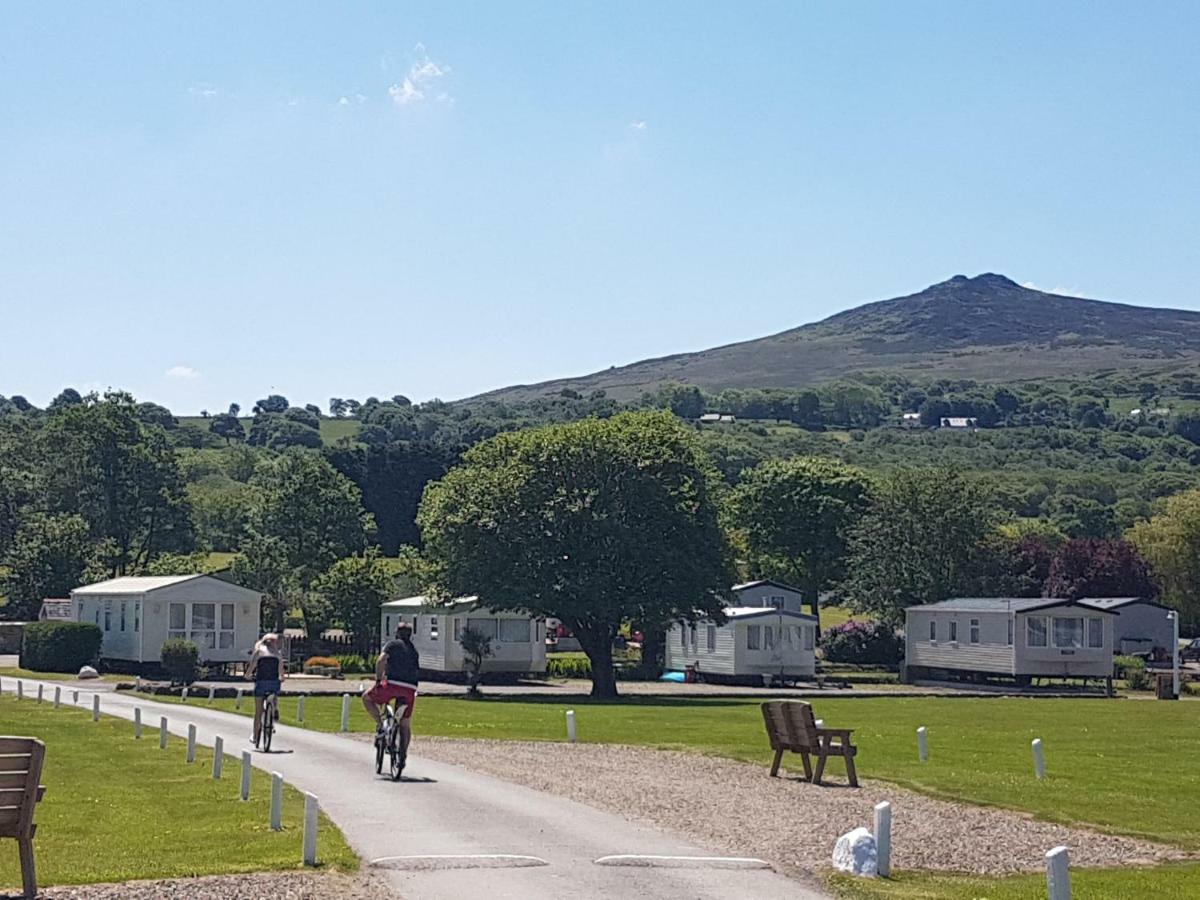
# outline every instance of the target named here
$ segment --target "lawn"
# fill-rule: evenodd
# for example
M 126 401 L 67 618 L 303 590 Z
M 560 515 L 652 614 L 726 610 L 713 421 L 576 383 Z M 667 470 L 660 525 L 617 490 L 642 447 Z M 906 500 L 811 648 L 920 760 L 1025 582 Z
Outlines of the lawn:
M 0 679 L 8 677 L 38 679 L 46 681 L 78 681 L 78 674 L 70 673 L 39 672 L 16 667 L 0 667 Z M 131 681 L 134 676 L 115 674 L 102 674 L 99 679 L 106 681 L 114 682 Z
M 1200 703 L 1088 699 L 877 698 L 816 700 L 814 709 L 832 727 L 854 727 L 861 775 L 888 780 L 929 794 L 1027 811 L 1050 821 L 1087 823 L 1101 829 L 1200 848 L 1200 819 L 1182 798 L 1200 795 L 1200 774 L 1179 760 L 1193 745 L 1200 722 Z M 568 704 L 576 710 L 580 740 L 684 749 L 761 763 L 769 759 L 756 700 L 628 698 L 618 703 L 594 703 L 582 698 Z M 565 703 L 558 699 L 518 700 L 495 696 L 481 701 L 422 696 L 417 711 L 416 734 L 515 740 L 563 740 Z M 338 729 L 341 698 L 308 698 L 305 726 L 327 731 Z M 1040 783 L 1032 775 L 1030 740 L 1041 737 L 1047 757 L 1048 778 Z M 922 765 L 916 758 L 915 728 L 924 725 L 929 731 L 930 761 Z M 351 728 L 366 731 L 369 721 L 357 698 L 352 697 Z M 282 699 L 284 721 L 295 723 L 296 698 Z M 214 703 L 232 709 L 233 700 Z
M 301 855 L 303 800 L 298 792 L 285 786 L 282 832 L 269 829 L 270 776 L 254 770 L 249 802 L 239 802 L 240 761 L 226 754 L 222 780 L 211 779 L 212 749 L 199 748 L 195 764 L 185 764 L 184 741 L 173 735 L 166 751 L 158 750 L 157 729 L 148 729 L 142 741 L 133 740 L 131 722 L 105 717 L 93 724 L 89 711 L 67 707 L 59 709 L 6 694 L 0 697 L 0 720 L 4 733 L 37 736 L 48 746 L 42 781 L 48 790 L 36 816 L 39 828 L 35 846 L 40 884 L 74 884 L 298 868 Z M 322 816 L 317 852 L 321 862 L 346 871 L 357 868 L 358 861 L 335 826 Z M 20 885 L 20 875 L 15 845 L 5 842 L 0 849 L 0 889 Z

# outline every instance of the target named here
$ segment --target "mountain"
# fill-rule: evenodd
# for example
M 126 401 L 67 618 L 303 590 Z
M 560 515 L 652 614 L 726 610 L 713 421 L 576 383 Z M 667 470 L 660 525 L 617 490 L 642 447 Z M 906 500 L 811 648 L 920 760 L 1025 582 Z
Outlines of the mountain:
M 969 278 L 960 274 L 911 295 L 869 303 L 775 335 L 701 351 L 651 359 L 583 376 L 500 389 L 472 399 L 526 400 L 565 389 L 586 393 L 601 388 L 617 399 L 629 399 L 666 381 L 685 382 L 713 391 L 729 388 L 789 388 L 866 372 L 901 372 L 916 378 L 959 377 L 1006 381 L 1136 368 L 1160 370 L 1190 367 L 1200 362 L 1200 312 L 1152 308 L 1059 295 L 1023 287 L 1003 275 L 988 273 Z

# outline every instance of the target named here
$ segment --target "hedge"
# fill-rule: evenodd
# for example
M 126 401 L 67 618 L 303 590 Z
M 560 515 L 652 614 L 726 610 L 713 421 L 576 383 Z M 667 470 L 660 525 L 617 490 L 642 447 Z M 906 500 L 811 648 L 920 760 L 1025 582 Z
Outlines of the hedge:
M 880 623 L 865 623 L 852 620 L 827 630 L 821 635 L 820 644 L 827 661 L 836 663 L 871 664 L 892 666 L 898 664 L 903 655 L 904 644 L 893 628 Z
M 161 661 L 164 669 L 170 677 L 173 683 L 188 685 L 195 681 L 198 673 L 199 651 L 195 643 L 181 639 L 169 639 L 162 644 L 161 651 Z
M 28 623 L 24 626 L 19 666 L 32 671 L 76 673 L 84 666 L 94 664 L 98 658 L 102 640 L 101 628 L 91 623 L 52 621 Z

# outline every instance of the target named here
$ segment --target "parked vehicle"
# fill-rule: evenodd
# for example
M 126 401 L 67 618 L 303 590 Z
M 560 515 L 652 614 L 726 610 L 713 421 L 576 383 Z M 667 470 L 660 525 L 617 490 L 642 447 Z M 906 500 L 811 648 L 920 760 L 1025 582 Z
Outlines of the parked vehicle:
M 1180 654 L 1181 660 L 1185 662 L 1192 660 L 1200 661 L 1200 638 L 1195 638 L 1190 641 L 1181 649 Z

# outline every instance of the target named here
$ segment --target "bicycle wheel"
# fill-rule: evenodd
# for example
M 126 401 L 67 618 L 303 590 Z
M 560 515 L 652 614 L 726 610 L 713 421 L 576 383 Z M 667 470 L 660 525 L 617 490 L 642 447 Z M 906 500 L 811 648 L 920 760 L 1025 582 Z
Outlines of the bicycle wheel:
M 264 704 L 262 731 L 262 743 L 264 752 L 270 752 L 271 745 L 274 728 L 274 701 L 269 697 Z
M 377 775 L 382 774 L 384 756 L 386 751 L 385 741 L 384 736 L 377 732 L 375 738 L 375 749 L 376 753 L 375 764 L 375 771 Z M 387 733 L 386 723 L 384 734 Z
M 399 723 L 395 721 L 390 731 L 389 738 L 390 771 L 391 779 L 395 782 L 400 780 L 405 763 L 405 756 L 402 748 L 403 740 Z

